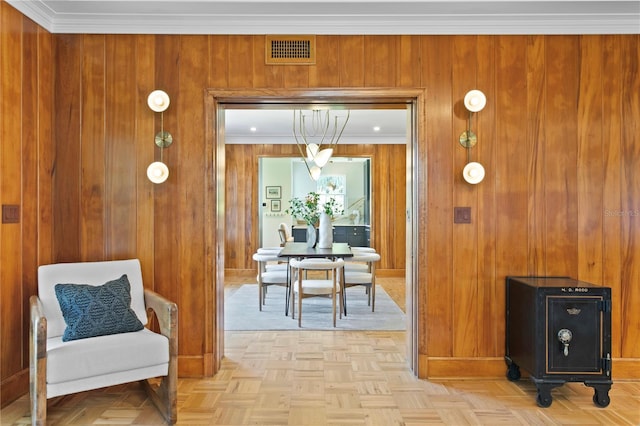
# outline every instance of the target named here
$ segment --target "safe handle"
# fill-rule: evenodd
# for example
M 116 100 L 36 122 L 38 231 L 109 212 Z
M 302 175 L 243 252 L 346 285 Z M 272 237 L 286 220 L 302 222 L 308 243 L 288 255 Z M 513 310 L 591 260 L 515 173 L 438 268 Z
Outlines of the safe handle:
M 557 335 L 558 339 L 563 345 L 563 353 L 565 357 L 568 356 L 569 350 L 569 343 L 572 339 L 572 332 L 568 329 L 560 329 Z

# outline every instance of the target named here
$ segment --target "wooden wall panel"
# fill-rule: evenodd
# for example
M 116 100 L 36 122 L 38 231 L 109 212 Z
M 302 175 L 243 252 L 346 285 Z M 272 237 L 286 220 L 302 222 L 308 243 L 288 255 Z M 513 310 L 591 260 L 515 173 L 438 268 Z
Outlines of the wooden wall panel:
M 105 85 L 106 61 L 105 54 L 106 48 L 104 35 L 85 37 L 82 44 L 83 58 L 82 63 L 81 94 L 82 98 L 81 109 L 82 124 L 81 137 L 83 144 L 81 155 L 80 244 L 81 258 L 85 260 L 103 259 L 105 255 L 106 244 L 105 237 L 105 197 L 106 193 L 105 180 L 105 138 L 106 124 Z
M 483 164 L 487 175 L 485 178 L 487 185 L 477 185 L 477 216 L 473 216 L 477 223 L 477 251 L 482 254 L 477 258 L 477 288 L 478 296 L 477 300 L 478 344 L 478 356 L 490 356 L 502 350 L 504 331 L 503 319 L 501 310 L 495 309 L 495 301 L 503 299 L 504 285 L 496 279 L 496 247 L 494 237 L 497 225 L 495 219 L 497 210 L 496 199 L 495 171 L 497 166 L 496 158 L 497 146 L 495 127 L 489 117 L 495 116 L 496 103 L 490 102 L 477 116 L 476 124 L 478 135 L 482 135 L 481 139 L 476 146 L 473 158 Z M 475 87 L 480 87 L 488 93 L 495 93 L 496 75 L 496 41 L 494 37 L 481 36 L 477 38 L 478 75 Z
M 424 222 L 426 246 L 418 255 L 420 264 L 440 266 L 429 268 L 421 268 L 420 275 L 425 277 L 425 284 L 420 302 L 425 308 L 420 310 L 420 323 L 425 324 L 426 336 L 420 336 L 419 352 L 435 357 L 451 357 L 453 349 L 453 315 L 452 311 L 453 297 L 453 215 L 454 150 L 458 150 L 456 143 L 458 129 L 454 130 L 452 110 L 453 101 L 450 87 L 439 82 L 451 80 L 452 52 L 452 37 L 433 37 L 422 40 L 424 64 L 423 85 L 427 88 L 426 111 L 426 150 L 427 163 L 422 166 L 426 169 L 427 213 L 429 219 Z
M 638 139 L 640 132 L 640 121 L 636 118 L 640 116 L 640 35 L 624 38 L 622 43 L 621 62 L 623 89 L 622 98 L 622 121 L 621 146 L 623 195 L 621 202 L 622 238 L 622 266 L 621 310 L 624 319 L 621 326 L 622 357 L 635 358 L 640 357 L 640 315 L 637 310 L 640 305 L 640 230 L 640 176 L 637 172 L 640 166 L 640 143 Z
M 603 270 L 602 258 L 603 238 L 603 189 L 600 184 L 603 180 L 604 164 L 602 132 L 603 128 L 602 111 L 603 94 L 602 89 L 602 41 L 600 37 L 590 37 L 581 40 L 579 84 L 578 122 L 586 125 L 578 124 L 577 145 L 577 197 L 578 221 L 577 225 L 578 243 L 578 278 L 588 282 L 601 282 Z
M 81 121 L 80 112 L 82 105 L 80 98 L 82 38 L 71 35 L 63 35 L 55 38 L 54 88 L 56 107 L 52 108 L 54 116 L 53 126 L 57 129 L 53 134 L 54 139 L 55 161 L 53 173 L 53 218 L 54 262 L 66 262 L 81 259 L 80 244 L 80 189 L 81 145 Z
M 463 206 L 471 208 L 471 224 L 453 224 L 453 240 L 457 248 L 453 255 L 453 322 L 453 356 L 462 357 L 477 356 L 478 332 L 479 322 L 469 318 L 478 319 L 478 257 L 473 254 L 478 252 L 478 223 L 480 216 L 478 210 L 478 185 L 466 185 L 462 175 L 462 170 L 469 161 L 478 161 L 476 148 L 468 151 L 458 143 L 453 151 L 453 169 L 454 183 L 453 190 L 454 206 Z M 469 90 L 476 88 L 477 62 L 477 43 L 476 36 L 457 36 L 452 38 L 452 78 L 451 93 L 455 101 L 453 109 L 453 125 L 458 134 L 467 129 L 469 114 L 462 101 Z M 485 114 L 479 113 L 474 118 L 475 127 L 471 130 L 479 134 L 477 121 Z M 481 144 L 492 143 L 481 135 Z
M 154 78 L 155 74 L 155 49 L 149 47 L 155 44 L 155 37 L 147 35 L 137 35 L 135 39 L 135 55 L 137 59 L 135 63 L 136 90 L 135 115 L 136 124 L 134 132 L 136 167 L 135 185 L 136 199 L 136 253 L 140 261 L 144 281 L 150 289 L 156 290 L 154 278 L 154 228 L 155 224 L 154 205 L 154 185 L 146 178 L 146 168 L 154 161 L 157 148 L 154 142 L 154 138 L 159 128 L 155 126 L 155 114 L 147 105 L 146 99 L 151 92 L 156 89 Z
M 23 48 L 22 31 L 23 20 L 13 9 L 4 7 L 0 16 L 0 24 L 2 28 L 1 48 L 3 53 L 1 58 L 0 77 L 2 84 L 0 103 L 0 130 L 2 137 L 0 147 L 0 166 L 2 170 L 2 178 L 0 182 L 0 198 L 3 205 L 17 205 L 22 210 L 21 202 L 23 189 L 21 182 L 25 170 L 21 159 L 22 151 L 33 152 L 28 145 L 33 141 L 22 140 L 20 124 L 23 118 L 23 112 L 20 100 L 24 94 L 33 96 L 31 89 L 31 81 L 22 75 L 22 56 Z M 1 378 L 3 382 L 24 367 L 24 361 L 21 351 L 24 346 L 21 338 L 24 334 L 23 318 L 12 312 L 17 306 L 17 312 L 24 305 L 22 287 L 9 284 L 22 281 L 22 256 L 21 247 L 14 242 L 20 241 L 23 226 L 22 219 L 19 223 L 2 224 L 0 252 L 3 265 L 0 274 L 3 307 L 0 311 L 0 324 L 2 356 L 0 360 Z M 19 81 L 23 84 L 13 84 Z
M 205 157 L 204 122 L 204 113 L 203 102 L 191 102 L 182 100 L 197 99 L 204 94 L 202 89 L 207 83 L 209 65 L 207 57 L 202 57 L 201 52 L 206 51 L 208 42 L 206 36 L 183 36 L 181 40 L 180 59 L 182 68 L 190 71 L 180 74 L 178 91 L 180 95 L 176 109 L 182 118 L 176 123 L 180 139 L 176 140 L 177 152 L 179 156 L 177 164 L 189 164 L 193 166 L 181 171 L 181 185 L 183 189 L 179 192 L 177 209 L 180 220 L 178 253 L 180 268 L 178 280 L 178 302 L 192 311 L 192 315 L 183 312 L 183 317 L 192 323 L 181 336 L 180 344 L 185 354 L 201 356 L 205 353 L 211 352 L 211 348 L 205 349 L 205 335 L 207 321 L 194 321 L 198 313 L 206 312 L 206 292 L 210 290 L 212 283 L 205 282 L 206 258 L 203 254 L 206 252 L 205 239 L 205 216 L 214 212 L 205 212 L 205 184 L 202 171 L 206 169 L 206 163 L 213 160 Z M 200 283 L 200 286 L 193 286 L 188 283 Z
M 614 356 L 632 367 L 640 356 L 639 270 L 640 265 L 636 211 L 640 211 L 637 175 L 640 113 L 639 36 L 319 36 L 318 64 L 307 66 L 265 66 L 263 60 L 264 36 L 214 36 L 48 35 L 1 1 L 1 140 L 20 140 L 19 151 L 2 144 L 1 201 L 23 203 L 23 226 L 1 225 L 2 253 L 2 343 L 0 348 L 3 390 L 10 383 L 25 383 L 27 362 L 8 348 L 26 347 L 26 329 L 16 332 L 15 323 L 24 326 L 26 311 L 8 310 L 6 306 L 23 306 L 34 287 L 35 266 L 44 262 L 134 256 L 143 258 L 146 284 L 180 303 L 181 375 L 210 374 L 215 311 L 210 307 L 216 266 L 215 235 L 207 235 L 215 226 L 213 147 L 205 134 L 204 89 L 424 86 L 426 107 L 419 118 L 427 124 L 417 153 L 419 222 L 419 347 L 421 376 L 443 374 L 447 359 L 491 360 L 495 372 L 502 363 L 505 274 L 559 274 L 586 278 L 614 288 Z M 227 223 L 227 239 L 247 250 L 257 225 L 245 213 L 255 208 L 255 176 L 228 175 L 255 166 L 255 155 L 281 154 L 292 147 L 233 148 L 228 157 L 227 191 L 238 191 L 227 199 L 227 220 L 235 221 L 233 233 Z M 471 84 L 485 91 L 489 103 L 476 120 L 480 142 L 473 154 L 485 165 L 488 174 L 480 186 L 471 188 L 459 178 L 465 155 L 457 141 L 465 120 L 460 115 L 460 100 Z M 163 123 L 177 141 L 162 154 L 172 173 L 166 184 L 152 185 L 144 176 L 146 165 L 160 154 L 152 140 L 160 120 L 145 107 L 146 96 L 153 87 L 165 89 L 173 99 Z M 391 189 L 374 197 L 401 206 L 397 198 L 404 155 L 387 146 L 372 154 L 381 168 L 375 178 Z M 404 245 L 402 228 L 385 229 L 394 219 L 376 214 L 374 241 L 390 262 L 400 262 L 396 245 Z M 453 206 L 469 203 L 474 213 L 472 226 L 453 225 Z M 223 266 L 247 265 L 246 253 L 238 253 Z M 465 374 L 479 374 L 471 361 Z M 365 154 L 367 147 L 353 147 L 354 152 Z M 463 319 L 469 311 L 475 325 Z M 30 217 L 37 205 L 38 218 Z M 20 190 L 11 185 L 19 179 Z
M 0 228 L 0 336 L 0 405 L 4 406 L 28 390 L 28 357 L 29 297 L 37 291 L 37 265 L 51 262 L 52 224 L 51 202 L 52 142 L 51 136 L 52 72 L 51 36 L 4 2 L 0 3 L 0 205 L 17 205 L 19 209 L 19 223 L 1 223 Z
M 603 122 L 603 200 L 602 213 L 604 217 L 603 228 L 604 239 L 603 244 L 603 282 L 608 284 L 612 289 L 612 306 L 622 306 L 622 241 L 624 237 L 622 233 L 622 223 L 615 213 L 622 205 L 622 165 L 621 148 L 622 116 L 622 75 L 619 71 L 623 52 L 619 47 L 621 43 L 619 36 L 608 36 L 604 38 L 602 56 L 602 75 L 610 76 L 602 81 L 603 99 L 603 116 L 608 118 Z M 622 325 L 623 309 L 614 309 L 612 313 L 612 357 L 620 357 L 623 343 L 620 338 Z
M 546 274 L 555 275 L 568 275 L 576 277 L 578 256 L 577 225 L 578 216 L 577 193 L 577 119 L 579 69 L 576 52 L 580 51 L 577 37 L 573 36 L 561 37 L 553 36 L 548 38 L 545 51 L 547 68 L 546 87 L 547 106 L 546 113 L 545 167 L 546 233 Z

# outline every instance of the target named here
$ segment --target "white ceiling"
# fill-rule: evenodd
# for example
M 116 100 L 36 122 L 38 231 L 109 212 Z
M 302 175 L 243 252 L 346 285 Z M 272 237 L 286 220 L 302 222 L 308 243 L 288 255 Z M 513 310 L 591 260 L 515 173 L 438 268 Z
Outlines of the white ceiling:
M 225 143 L 230 144 L 294 144 L 295 140 L 293 132 L 293 111 L 289 109 L 230 109 L 225 111 Z M 352 109 L 340 141 L 341 144 L 405 144 L 407 140 L 407 133 L 408 111 L 404 109 Z M 339 121 L 339 125 L 344 122 L 345 111 L 337 111 Z
M 506 0 L 489 1 L 481 0 L 406 0 L 402 1 L 364 0 L 252 0 L 13 0 L 5 0 L 51 33 L 161 34 L 415 34 L 640 34 L 640 0 L 570 0 L 566 1 Z

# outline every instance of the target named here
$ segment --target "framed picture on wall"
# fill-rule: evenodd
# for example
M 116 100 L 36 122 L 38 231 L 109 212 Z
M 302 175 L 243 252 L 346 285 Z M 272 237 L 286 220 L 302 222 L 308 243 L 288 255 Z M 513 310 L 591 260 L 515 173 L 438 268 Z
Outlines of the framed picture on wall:
M 266 199 L 280 199 L 281 197 L 281 186 L 267 186 L 266 189 Z
M 281 211 L 281 200 L 271 200 L 271 203 L 270 210 L 274 212 L 278 212 Z

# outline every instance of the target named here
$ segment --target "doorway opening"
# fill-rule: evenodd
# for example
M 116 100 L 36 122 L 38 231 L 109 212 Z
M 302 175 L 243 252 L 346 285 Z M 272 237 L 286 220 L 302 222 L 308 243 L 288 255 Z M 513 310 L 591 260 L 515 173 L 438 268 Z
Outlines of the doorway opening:
M 402 176 L 406 190 L 406 205 L 395 220 L 400 220 L 406 224 L 405 253 L 406 308 L 407 320 L 407 356 L 410 368 L 417 374 L 417 341 L 418 333 L 416 297 L 417 293 L 417 265 L 414 259 L 414 254 L 417 250 L 417 227 L 414 213 L 417 209 L 417 162 L 418 136 L 421 126 L 417 118 L 424 101 L 423 90 L 354 89 L 333 91 L 315 90 L 298 91 L 294 90 L 271 91 L 266 95 L 262 92 L 224 90 L 220 91 L 211 90 L 207 95 L 206 104 L 209 112 L 208 133 L 213 143 L 215 166 L 215 209 L 217 213 L 215 223 L 215 237 L 217 265 L 216 274 L 216 294 L 220 295 L 224 294 L 224 266 L 226 208 L 225 193 L 226 184 L 225 179 L 226 162 L 225 153 L 225 109 L 236 108 L 263 108 L 277 105 L 291 109 L 297 105 L 338 104 L 348 107 L 376 106 L 394 104 L 401 105 L 409 111 L 407 115 L 408 140 L 404 152 L 404 160 L 406 164 L 406 175 Z M 224 298 L 216 298 L 216 320 L 214 341 L 216 344 L 214 350 L 215 364 L 219 366 L 224 353 Z

